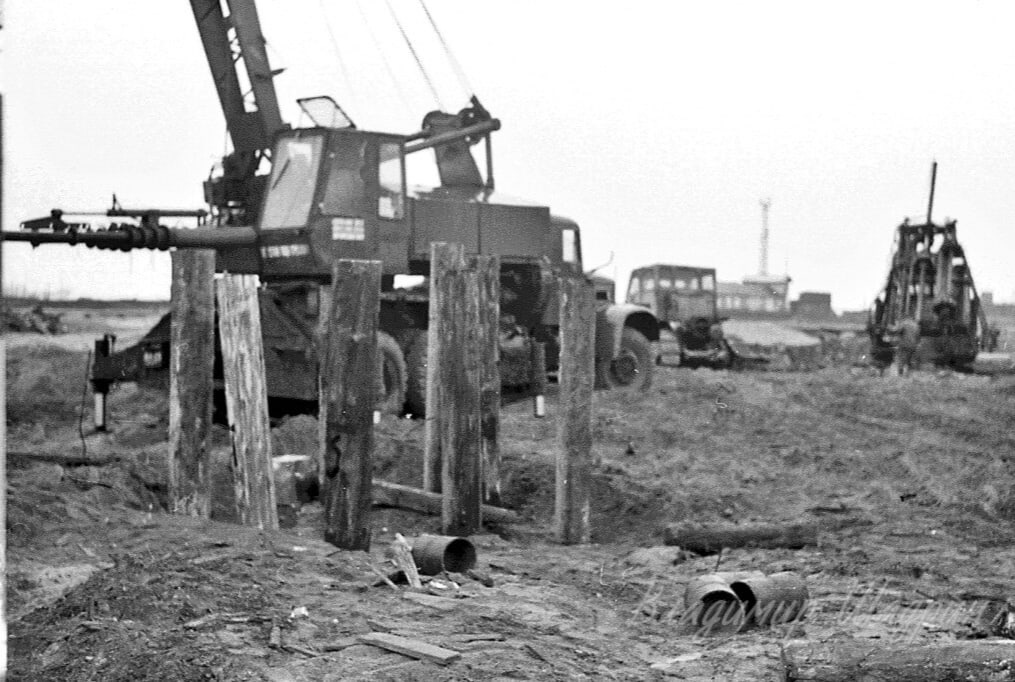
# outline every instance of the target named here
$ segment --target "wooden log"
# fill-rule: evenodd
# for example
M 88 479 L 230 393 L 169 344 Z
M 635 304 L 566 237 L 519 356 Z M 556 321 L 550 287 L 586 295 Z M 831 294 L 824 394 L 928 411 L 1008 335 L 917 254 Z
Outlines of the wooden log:
M 214 281 L 215 253 L 211 250 L 183 250 L 172 252 L 169 430 L 168 470 L 169 474 L 168 505 L 171 513 L 208 518 L 211 510 L 211 481 L 208 469 L 209 445 L 213 406 L 213 386 L 215 303 Z
M 923 645 L 876 643 L 853 641 L 819 643 L 805 642 L 791 642 L 783 647 L 782 658 L 787 682 L 940 682 L 955 680 L 974 682 L 992 682 L 1004 680 L 1015 680 L 1015 640 L 968 640 L 957 642 L 943 642 Z
M 561 300 L 560 305 L 561 346 L 560 355 L 560 398 L 559 447 L 556 462 L 555 534 L 558 541 L 565 544 L 588 543 L 591 535 L 590 508 L 591 449 L 592 441 L 592 407 L 594 372 L 595 302 L 592 284 L 581 278 L 562 277 L 560 281 Z
M 261 331 L 257 276 L 225 274 L 217 283 L 217 295 L 227 410 L 232 442 L 234 482 L 237 512 L 241 524 L 275 531 L 278 527 L 274 482 L 262 336 Z
M 499 445 L 501 386 L 499 367 L 500 294 L 499 270 L 501 265 L 497 256 L 473 256 L 472 263 L 477 272 L 479 289 L 480 345 L 479 353 L 480 373 L 480 428 L 483 499 L 487 504 L 498 505 L 501 499 L 501 480 L 500 476 L 501 460 Z
M 123 461 L 128 458 L 124 456 L 115 454 L 107 455 L 76 455 L 60 453 L 52 453 L 17 451 L 8 450 L 5 457 L 12 462 L 22 459 L 27 459 L 60 465 L 64 467 L 93 466 L 102 466 Z
M 798 549 L 803 547 L 817 544 L 819 525 L 815 523 L 798 523 L 794 524 L 754 524 L 709 526 L 693 525 L 672 525 L 664 528 L 664 544 L 675 545 L 692 552 L 702 555 L 718 553 L 722 548 L 741 548 L 745 547 Z
M 428 660 L 441 665 L 448 665 L 461 657 L 460 653 L 417 640 L 381 632 L 372 632 L 358 637 L 361 643 L 368 644 L 417 659 Z
M 395 507 L 407 509 L 433 515 L 441 514 L 443 505 L 442 494 L 425 491 L 420 489 L 374 479 L 372 489 L 372 498 L 375 505 Z M 482 517 L 484 521 L 495 523 L 516 523 L 521 520 L 514 511 L 491 505 L 482 505 Z
M 448 291 L 451 281 L 466 267 L 463 244 L 432 243 L 431 248 L 430 291 L 427 358 L 425 439 L 423 481 L 424 490 L 440 493 L 442 484 L 441 427 L 443 411 L 442 385 L 440 379 L 442 370 L 440 366 L 441 358 L 440 351 L 444 342 L 441 336 L 450 332 L 447 326 L 450 321 L 439 312 L 445 305 L 444 301 L 453 293 Z
M 325 540 L 345 549 L 368 550 L 370 545 L 371 461 L 373 446 L 373 411 L 376 398 L 377 334 L 382 263 L 378 261 L 340 260 L 334 264 L 331 307 L 320 367 L 320 419 L 324 423 L 323 436 L 320 446 L 324 482 L 322 493 L 325 511 Z

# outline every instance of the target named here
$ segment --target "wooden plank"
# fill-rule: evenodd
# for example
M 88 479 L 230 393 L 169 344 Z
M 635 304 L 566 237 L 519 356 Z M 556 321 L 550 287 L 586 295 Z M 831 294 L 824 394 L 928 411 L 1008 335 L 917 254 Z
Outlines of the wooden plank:
M 664 530 L 664 543 L 703 555 L 716 553 L 725 548 L 757 547 L 762 548 L 785 548 L 796 549 L 817 544 L 819 523 L 772 524 L 750 523 L 751 524 L 733 525 L 729 524 L 708 526 L 679 524 L 667 526 Z
M 241 524 L 275 531 L 278 527 L 274 482 L 262 336 L 261 331 L 257 276 L 225 274 L 217 283 L 217 295 L 227 410 L 232 440 L 234 481 L 238 517 Z
M 320 420 L 324 425 L 320 446 L 324 485 L 322 491 L 325 513 L 325 540 L 345 549 L 368 550 L 370 545 L 371 461 L 373 446 L 373 413 L 376 392 L 377 334 L 381 277 L 380 261 L 340 260 L 334 264 L 331 306 L 320 365 Z
M 871 643 L 849 640 L 838 642 L 795 642 L 783 646 L 782 658 L 788 682 L 940 682 L 955 680 L 974 682 L 989 682 L 1015 679 L 1011 666 L 1015 660 L 1015 640 L 974 640 L 959 642 L 944 642 L 921 645 L 907 644 Z
M 209 518 L 211 507 L 211 480 L 209 472 L 209 440 L 212 420 L 215 310 L 214 274 L 215 266 L 215 252 L 211 250 L 194 250 L 180 249 L 172 253 L 169 422 L 169 445 L 168 460 L 169 482 L 168 496 L 170 513 Z
M 501 388 L 499 365 L 500 297 L 500 262 L 497 256 L 474 256 L 471 261 L 477 272 L 479 289 L 480 343 L 479 361 L 480 365 L 480 428 L 483 499 L 487 504 L 498 505 L 501 500 L 501 457 L 499 444 Z
M 461 653 L 433 645 L 417 640 L 386 633 L 374 632 L 359 636 L 361 643 L 368 644 L 417 659 L 426 660 L 442 665 L 447 665 L 461 658 Z
M 559 446 L 556 464 L 555 534 L 558 541 L 565 544 L 588 543 L 591 535 L 590 508 L 591 451 L 592 439 L 592 406 L 594 371 L 595 305 L 593 286 L 582 278 L 562 277 L 560 281 L 561 301 L 560 399 Z
M 420 489 L 375 479 L 372 488 L 372 498 L 375 505 L 395 507 L 407 509 L 433 515 L 441 514 L 443 505 L 442 494 L 425 491 Z M 482 505 L 482 520 L 494 523 L 516 523 L 520 521 L 519 516 L 514 511 L 491 505 Z

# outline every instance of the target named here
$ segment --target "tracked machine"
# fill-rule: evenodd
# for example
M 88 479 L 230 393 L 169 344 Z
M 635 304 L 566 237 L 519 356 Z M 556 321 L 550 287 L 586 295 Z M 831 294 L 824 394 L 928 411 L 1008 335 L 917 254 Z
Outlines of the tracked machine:
M 871 343 L 871 356 L 876 364 L 886 366 L 895 361 L 900 327 L 909 319 L 918 325 L 920 339 L 916 350 L 917 362 L 966 370 L 981 349 L 988 350 L 992 335 L 985 316 L 965 252 L 956 236 L 956 220 L 937 225 L 932 219 L 937 163 L 932 166 L 930 195 L 926 221 L 914 224 L 907 219 L 897 227 L 890 268 L 885 285 L 870 311 L 867 328 Z
M 459 113 L 429 112 L 418 131 L 404 135 L 360 130 L 330 97 L 317 97 L 298 101 L 310 126 L 295 128 L 283 123 L 255 4 L 252 0 L 190 0 L 234 150 L 222 160 L 222 173 L 203 184 L 208 210 L 125 209 L 116 204 L 104 216 L 117 221 L 101 230 L 58 209 L 44 217 L 23 222 L 21 231 L 1 234 L 4 240 L 72 244 L 113 250 L 195 248 L 215 249 L 217 272 L 258 274 L 270 412 L 275 416 L 317 411 L 317 334 L 320 312 L 327 309 L 332 265 L 336 259 L 371 259 L 383 262 L 379 343 L 382 410 L 424 414 L 428 287 L 399 288 L 399 276 L 428 276 L 432 242 L 462 243 L 467 252 L 500 257 L 502 332 L 501 377 L 506 387 L 525 387 L 536 372 L 554 371 L 557 365 L 558 297 L 556 275 L 583 276 L 580 232 L 573 220 L 553 215 L 545 205 L 512 199 L 495 191 L 491 135 L 501 126 L 474 97 Z M 596 319 L 597 382 L 602 386 L 631 390 L 649 386 L 652 368 L 651 342 L 658 340 L 658 322 L 642 307 L 600 300 Z M 167 316 L 135 346 L 117 352 L 112 336 L 97 341 L 92 380 L 99 406 L 114 382 L 159 380 L 168 374 L 170 322 Z M 410 188 L 406 176 L 406 157 L 428 150 L 434 152 L 441 185 L 431 188 Z M 529 346 L 536 341 L 547 343 L 547 368 L 531 368 Z M 201 224 L 195 229 L 165 228 L 162 218 L 194 218 Z M 486 171 L 481 172 L 471 150 L 477 144 L 485 145 Z M 217 357 L 218 399 L 222 397 L 221 362 Z M 250 98 L 241 91 L 241 74 L 251 87 Z M 104 417 L 97 408 L 97 426 L 104 427 Z

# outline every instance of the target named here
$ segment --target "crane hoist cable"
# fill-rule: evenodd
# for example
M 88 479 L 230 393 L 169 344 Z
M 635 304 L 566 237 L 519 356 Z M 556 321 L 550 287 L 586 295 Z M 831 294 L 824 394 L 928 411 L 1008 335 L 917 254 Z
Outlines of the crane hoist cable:
M 340 75 L 349 97 L 352 99 L 354 108 L 358 108 L 358 98 L 352 85 L 352 81 L 345 61 L 342 57 L 336 36 L 326 10 L 324 0 L 319 0 L 322 15 L 339 68 Z
M 365 28 L 380 56 L 383 64 L 395 88 L 397 94 L 403 106 L 407 110 L 412 110 L 410 104 L 405 92 L 402 88 L 400 82 L 390 64 L 383 49 L 380 44 L 370 22 L 367 17 L 359 0 L 355 0 L 356 7 L 363 21 Z
M 439 109 L 444 110 L 444 106 L 441 102 L 439 95 L 409 37 L 398 18 L 389 0 L 384 0 L 391 15 L 416 63 L 424 79 L 430 90 Z
M 455 72 L 461 86 L 466 91 L 467 97 L 474 94 L 463 69 L 444 38 L 432 16 L 424 0 L 419 0 L 420 4 L 438 39 L 442 46 L 452 68 Z

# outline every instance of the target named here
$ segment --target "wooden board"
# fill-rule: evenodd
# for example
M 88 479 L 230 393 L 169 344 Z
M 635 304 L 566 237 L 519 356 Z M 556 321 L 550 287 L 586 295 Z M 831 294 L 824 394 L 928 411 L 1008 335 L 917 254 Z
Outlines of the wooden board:
M 359 641 L 363 643 L 368 644 L 414 658 L 429 661 L 443 665 L 447 665 L 461 658 L 461 653 L 416 640 L 386 633 L 373 632 L 368 634 L 359 636 Z

